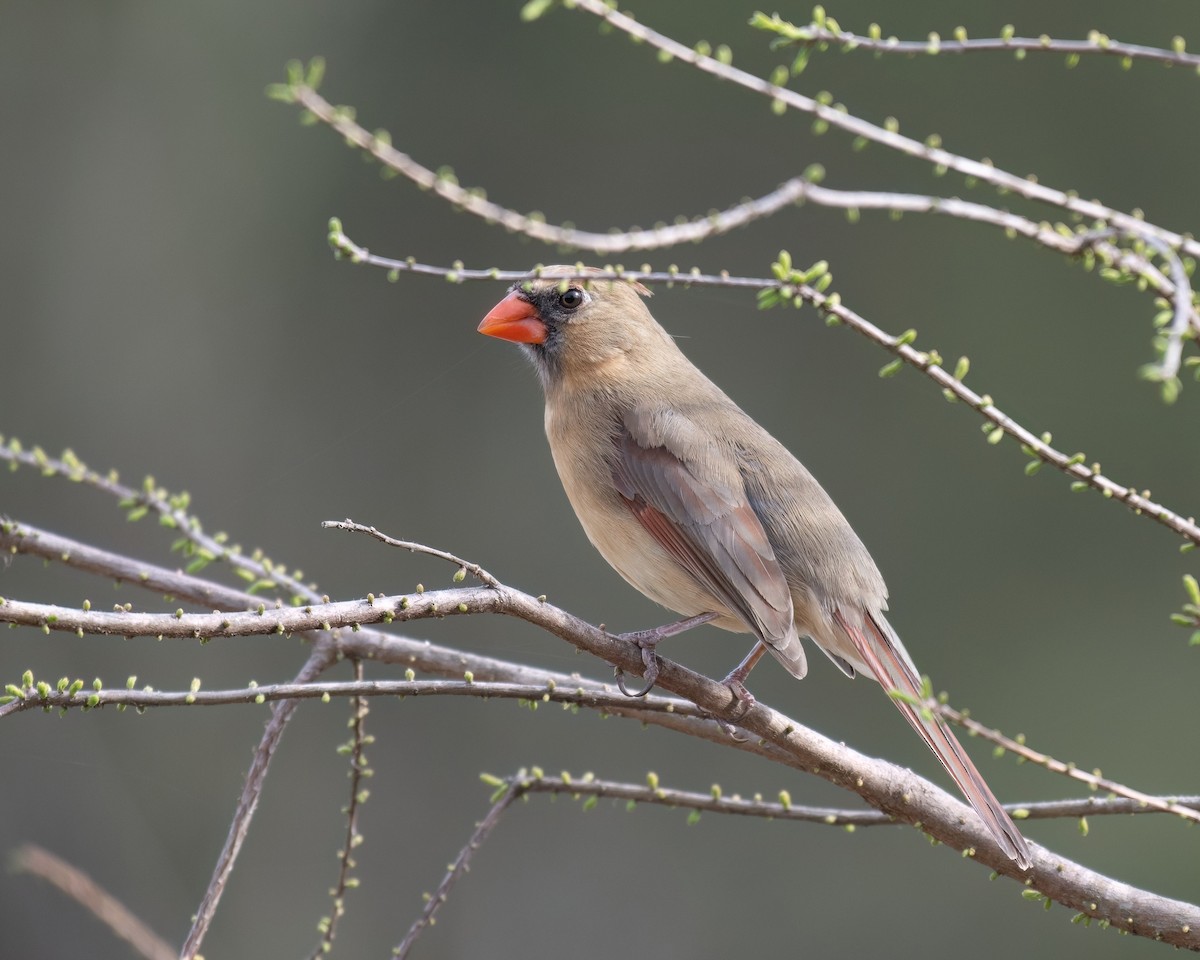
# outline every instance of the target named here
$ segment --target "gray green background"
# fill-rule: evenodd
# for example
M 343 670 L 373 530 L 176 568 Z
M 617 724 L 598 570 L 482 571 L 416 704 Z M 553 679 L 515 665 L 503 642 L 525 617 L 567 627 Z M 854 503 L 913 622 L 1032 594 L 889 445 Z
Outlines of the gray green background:
M 763 100 L 652 56 L 573 12 L 522 25 L 517 2 L 8 3 L 0 17 L 0 433 L 189 492 L 204 523 L 303 571 L 337 599 L 448 582 L 450 568 L 318 527 L 345 516 L 454 551 L 590 620 L 632 630 L 664 616 L 611 572 L 578 531 L 544 446 L 537 382 L 516 351 L 473 330 L 503 288 L 383 274 L 332 260 L 324 238 L 329 215 L 377 253 L 518 269 L 564 255 L 487 226 L 403 182 L 385 182 L 327 130 L 301 127 L 296 110 L 263 97 L 289 57 L 327 56 L 325 92 L 430 167 L 446 164 L 501 203 L 598 230 L 694 215 L 765 191 L 817 161 L 835 186 L 966 194 L 962 182 L 874 147 L 855 154 L 842 134 L 814 138 L 803 116 L 774 117 Z M 1197 793 L 1197 655 L 1167 616 L 1185 599 L 1178 578 L 1196 567 L 1167 532 L 1045 470 L 1030 480 L 1014 444 L 986 445 L 977 418 L 910 371 L 881 381 L 882 351 L 808 313 L 756 312 L 752 296 L 733 291 L 661 290 L 653 309 L 688 354 L 809 465 L 849 516 L 888 578 L 895 622 L 921 668 L 977 716 L 1055 755 L 1153 792 Z M 534 799 L 510 812 L 418 950 L 418 956 L 1162 956 L 1164 947 L 1072 924 L 907 829 L 840 831 L 686 813 Z M 1196 510 L 1196 385 L 1169 409 L 1135 373 L 1150 356 L 1150 301 L 992 229 L 956 221 L 865 214 L 853 227 L 840 212 L 804 208 L 698 247 L 627 259 L 761 276 L 782 246 L 801 264 L 828 258 L 843 301 L 890 331 L 917 327 L 921 345 L 972 358 L 971 383 L 1020 420 L 1187 514 Z M 205 887 L 266 713 L 260 707 L 15 717 L 0 728 L 0 851 L 37 841 L 83 868 L 175 943 Z M 507 773 L 527 764 L 694 789 L 790 794 L 796 802 L 850 803 L 820 780 L 619 720 L 455 699 L 373 703 L 372 794 L 362 819 L 361 878 L 335 949 L 341 957 L 386 957 L 488 805 L 478 772 Z M 1093 59 L 1068 72 L 1059 56 L 887 59 L 832 53 L 814 59 L 796 89 L 829 90 L 867 120 L 895 115 L 909 134 L 940 133 L 948 147 L 1187 231 L 1200 222 L 1195 183 L 1199 78 L 1189 71 Z M 346 788 L 346 704 L 303 706 L 283 742 L 255 825 L 204 951 L 209 958 L 306 956 L 335 878 Z M 289 678 L 306 654 L 297 641 L 272 638 L 192 645 L 12 632 L 0 644 L 0 678 L 93 676 L 178 690 L 200 675 L 207 689 Z M 752 679 L 758 696 L 825 734 L 947 782 L 933 759 L 872 683 L 847 681 L 820 658 L 802 685 L 768 663 Z M 1174 820 L 1093 820 L 1086 840 L 1073 822 L 1029 824 L 1028 836 L 1106 873 L 1193 902 L 1200 896 L 1195 833 Z M 1051 5 L 1018 0 L 971 5 L 968 31 L 1082 37 L 1090 27 L 1154 46 L 1200 31 L 1193 3 Z M 130 524 L 105 496 L 25 471 L 0 474 L 0 513 L 168 564 L 169 530 Z M 129 951 L 42 882 L 0 873 L 0 955 L 123 958 Z M 518 621 L 462 619 L 416 624 L 410 634 L 511 659 L 603 677 L 607 669 Z M 639 18 L 681 39 L 731 43 L 737 64 L 764 73 L 786 58 L 745 25 L 753 4 L 641 2 Z M 0 596 L 157 608 L 160 599 L 18 558 L 0 570 Z M 847 29 L 948 35 L 964 15 L 958 3 L 845 4 L 830 9 Z M 986 776 L 1006 801 L 1080 795 L 1078 786 L 971 745 Z M 706 628 L 671 643 L 665 654 L 719 676 L 744 653 L 744 640 Z

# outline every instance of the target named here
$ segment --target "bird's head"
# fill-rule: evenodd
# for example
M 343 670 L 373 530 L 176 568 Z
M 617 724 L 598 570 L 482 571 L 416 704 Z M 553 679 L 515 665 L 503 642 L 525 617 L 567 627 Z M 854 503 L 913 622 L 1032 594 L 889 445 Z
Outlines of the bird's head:
M 517 343 L 532 358 L 547 389 L 555 385 L 565 377 L 582 376 L 601 366 L 612 368 L 637 359 L 640 354 L 658 352 L 663 343 L 674 344 L 654 319 L 641 299 L 650 296 L 650 290 L 635 281 L 590 278 L 602 270 L 575 266 L 554 266 L 541 269 L 536 277 L 515 283 L 504 298 L 484 318 L 478 328 L 480 333 Z

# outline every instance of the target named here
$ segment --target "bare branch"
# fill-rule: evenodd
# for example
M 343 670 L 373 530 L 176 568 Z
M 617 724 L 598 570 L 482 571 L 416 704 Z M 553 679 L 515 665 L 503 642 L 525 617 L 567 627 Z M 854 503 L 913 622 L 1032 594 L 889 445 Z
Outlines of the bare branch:
M 935 702 L 929 702 L 928 707 L 953 723 L 1021 758 L 1049 770 L 1086 784 L 1095 789 L 1107 790 L 1142 806 L 1173 814 L 1192 821 L 1200 821 L 1200 811 L 1194 809 L 1195 804 L 1185 804 L 1152 796 L 1103 777 L 1098 769 L 1089 773 L 1070 763 L 1066 763 L 1029 747 L 1022 740 L 1011 738 L 992 728 L 987 727 L 954 708 Z
M 1146 243 L 1157 251 L 1169 265 L 1172 289 L 1168 292 L 1161 290 L 1172 300 L 1173 314 L 1165 338 L 1162 358 L 1159 364 L 1150 367 L 1148 371 L 1153 378 L 1161 381 L 1166 385 L 1177 377 L 1182 366 L 1184 341 L 1189 337 L 1200 338 L 1200 318 L 1186 268 L 1176 252 L 1153 237 L 1146 237 Z M 1173 399 L 1178 387 L 1168 388 L 1167 399 Z
M 128 519 L 135 520 L 146 514 L 154 514 L 162 526 L 178 531 L 195 548 L 187 572 L 194 572 L 213 562 L 224 561 L 253 580 L 252 592 L 282 588 L 291 595 L 316 601 L 321 598 L 315 589 L 264 557 L 244 555 L 239 546 L 226 544 L 223 535 L 211 536 L 205 533 L 198 519 L 187 510 L 191 498 L 185 493 L 173 495 L 156 484 L 152 477 L 146 477 L 140 490 L 121 483 L 115 470 L 102 474 L 86 465 L 69 449 L 59 457 L 51 457 L 40 447 L 36 446 L 27 451 L 16 438 L 10 438 L 7 443 L 0 443 L 0 460 L 32 467 L 46 476 L 65 478 L 103 492 L 118 499 L 121 505 L 129 510 Z M 123 573 L 116 576 L 138 582 L 138 576 Z
M 420 543 L 395 539 L 381 532 L 372 526 L 367 526 L 348 519 L 342 521 L 323 521 L 322 527 L 364 533 L 388 545 L 405 549 L 413 553 L 419 553 L 443 559 L 458 566 L 462 575 L 468 572 L 485 584 L 494 587 L 500 586 L 499 581 L 477 564 L 462 559 L 453 554 Z M 455 575 L 456 582 L 460 582 L 463 576 Z
M 1000 170 L 990 163 L 968 159 L 937 146 L 924 143 L 870 123 L 842 110 L 769 82 L 686 46 L 646 26 L 601 0 L 573 0 L 571 7 L 597 16 L 613 27 L 673 58 L 719 78 L 734 83 L 793 109 L 816 116 L 830 126 L 904 154 L 916 157 L 936 167 L 943 167 L 1029 199 L 1065 209 L 1084 218 L 1104 221 L 1131 235 L 1156 237 L 1173 249 L 1200 257 L 1200 241 L 1167 230 L 1128 214 L 1110 208 L 1094 200 L 1084 200 L 1076 196 Z
M 468 677 L 453 681 L 381 680 L 301 682 L 250 685 L 246 687 L 217 690 L 159 691 L 148 687 L 140 690 L 98 687 L 86 693 L 48 689 L 44 694 L 34 685 L 11 697 L 0 709 L 0 718 L 35 709 L 93 709 L 105 706 L 132 707 L 139 710 L 159 708 L 217 706 L 272 703 L 294 700 L 328 700 L 335 697 L 467 697 L 485 700 L 504 699 L 585 707 L 602 711 L 650 715 L 658 713 L 701 719 L 712 719 L 687 700 L 655 696 L 634 699 L 616 692 L 605 692 L 593 681 L 562 685 L 554 680 L 533 684 L 476 681 L 468 669 Z
M 17 849 L 11 858 L 14 869 L 35 875 L 47 881 L 102 922 L 118 937 L 131 945 L 137 953 L 148 960 L 176 960 L 177 954 L 174 948 L 80 869 L 37 845 L 27 844 Z
M 794 25 L 776 15 L 769 17 L 759 14 L 751 21 L 753 25 L 777 34 L 786 45 L 820 49 L 825 45 L 836 45 L 845 51 L 864 50 L 879 54 L 928 55 L 997 51 L 1065 54 L 1076 59 L 1088 55 L 1104 55 L 1117 57 L 1129 62 L 1141 60 L 1200 68 L 1200 56 L 1184 52 L 1181 38 L 1176 38 L 1176 49 L 1170 50 L 1114 40 L 1098 31 L 1091 31 L 1087 40 L 1062 40 L 1043 35 L 1035 38 L 1007 35 L 994 38 L 968 39 L 962 27 L 956 29 L 954 39 L 946 39 L 932 32 L 926 40 L 901 40 L 893 36 L 885 38 L 875 32 L 865 36 L 842 30 L 828 20 L 824 24 L 815 22 L 802 26 Z
M 332 104 L 309 86 L 300 85 L 290 89 L 294 101 L 342 135 L 350 145 L 364 150 L 391 169 L 457 207 L 489 222 L 549 244 L 585 249 L 604 254 L 655 249 L 698 241 L 728 232 L 770 215 L 794 203 L 802 191 L 803 180 L 791 180 L 762 197 L 745 201 L 727 209 L 670 226 L 661 226 L 654 229 L 606 233 L 589 232 L 547 223 L 536 215 L 526 215 L 487 200 L 480 191 L 462 187 L 451 176 L 434 172 L 392 146 L 389 138 L 382 132 L 371 133 L 357 123 L 347 111 Z
M 212 921 L 248 831 L 264 786 L 269 765 L 282 736 L 300 701 L 291 698 L 276 705 L 253 757 L 243 790 L 239 799 L 225 844 L 218 857 L 210 882 L 198 907 L 190 930 L 179 955 L 180 960 L 193 960 L 198 953 Z M 329 667 L 336 659 L 334 642 L 319 643 L 293 681 L 299 684 L 306 683 Z
M 663 248 L 704 240 L 773 214 L 782 209 L 808 201 L 818 205 L 847 209 L 881 209 L 900 212 L 934 213 L 993 225 L 1075 258 L 1086 249 L 1097 249 L 1107 262 L 1141 278 L 1166 298 L 1186 294 L 1186 303 L 1191 306 L 1191 289 L 1184 271 L 1169 281 L 1141 255 L 1106 243 L 1082 244 L 1079 234 L 1062 225 L 1056 227 L 983 204 L 951 198 L 885 192 L 839 190 L 817 186 L 808 175 L 787 180 L 772 192 L 723 211 L 672 226 L 596 233 L 552 224 L 486 200 L 479 192 L 464 188 L 448 176 L 435 173 L 394 148 L 388 139 L 367 131 L 347 112 L 332 105 L 309 86 L 291 88 L 295 100 L 342 135 L 350 145 L 364 149 L 387 166 L 463 210 L 536 240 L 606 255 Z M 340 247 L 359 263 L 368 252 L 351 244 Z M 334 242 L 347 239 L 335 231 L 330 238 Z
M 392 955 L 400 960 L 408 956 L 414 944 L 424 930 L 435 922 L 436 914 L 448 897 L 450 891 L 458 880 L 469 868 L 470 861 L 479 848 L 486 840 L 506 810 L 522 792 L 514 786 L 510 786 L 501 793 L 485 817 L 478 825 L 468 842 L 462 849 L 434 894 L 428 897 L 422 913 L 412 925 L 399 945 L 393 949 Z
M 350 767 L 350 787 L 348 804 L 344 811 L 346 815 L 346 833 L 339 855 L 339 869 L 337 883 L 330 892 L 332 903 L 331 914 L 318 925 L 323 935 L 310 957 L 315 960 L 330 954 L 340 921 L 345 913 L 345 896 L 353 884 L 351 873 L 355 866 L 354 852 L 364 839 L 358 828 L 360 810 L 366 794 L 362 787 L 364 778 L 371 775 L 365 754 L 366 743 L 365 720 L 369 710 L 369 703 L 366 697 L 357 695 L 352 698 L 351 739 L 349 745 Z M 363 668 L 361 659 L 353 663 L 355 683 L 363 683 Z
M 0 522 L 0 550 L 28 554 L 111 578 L 126 579 L 155 593 L 238 611 L 255 608 L 262 599 L 192 575 L 133 560 L 30 525 L 11 521 Z M 536 669 L 518 663 L 467 652 L 366 627 L 353 632 L 341 631 L 336 638 L 342 655 L 352 658 L 368 658 L 378 663 L 396 664 L 441 676 L 460 678 L 469 670 L 478 681 L 495 681 L 541 688 L 550 683 L 569 689 L 581 686 L 605 692 L 615 692 L 615 687 L 572 674 Z M 320 634 L 302 634 L 315 640 Z
M 236 636 L 292 632 L 473 613 L 505 613 L 538 623 L 527 614 L 531 605 L 554 611 L 557 623 L 572 633 L 571 642 L 615 664 L 615 660 L 591 640 L 598 633 L 608 642 L 624 647 L 624 642 L 514 589 L 499 584 L 495 587 L 477 587 L 412 594 L 397 598 L 374 596 L 366 600 L 333 602 L 309 608 L 204 615 L 119 613 L 115 614 L 68 611 L 70 618 L 45 605 L 9 600 L 0 605 L 0 619 L 28 623 L 31 619 L 71 630 L 79 618 L 96 617 L 92 627 L 84 632 L 167 637 Z M 518 697 L 524 699 L 558 700 L 592 707 L 621 706 L 621 697 L 587 690 L 534 689 L 522 688 L 512 691 L 482 687 L 470 691 L 448 685 L 426 684 L 405 686 L 384 681 L 344 686 L 297 683 L 283 687 L 256 687 L 210 694 L 196 689 L 184 694 L 147 691 L 53 690 L 47 685 L 22 690 L 10 685 L 11 702 L 0 707 L 0 718 L 35 707 L 95 707 L 107 702 L 138 706 L 267 701 L 322 696 L 331 688 L 342 694 L 354 691 L 411 695 L 421 693 Z M 1152 806 L 1160 801 L 1114 781 L 1082 773 L 1072 766 L 1030 749 L 939 704 L 931 703 L 929 708 L 944 711 L 948 718 L 1046 768 Z M 1162 808 L 1185 819 L 1200 821 L 1200 812 L 1177 805 Z M 660 709 L 674 711 L 674 705 L 662 704 Z
M 1121 884 L 1035 846 L 1033 869 L 1024 873 L 999 850 L 980 822 L 963 804 L 912 773 L 837 744 L 760 703 L 743 712 L 727 687 L 663 659 L 658 686 L 688 700 L 707 715 L 735 722 L 749 737 L 736 743 L 715 723 L 670 712 L 637 711 L 640 720 L 688 732 L 819 776 L 858 795 L 891 818 L 916 824 L 941 842 L 1035 889 L 1038 894 L 1133 932 L 1185 946 L 1200 948 L 1200 908 Z M 498 613 L 523 619 L 635 675 L 642 671 L 640 650 L 542 601 L 506 587 L 485 586 L 311 607 L 210 615 L 242 620 L 256 633 L 298 629 L 306 621 L 323 626 L 317 618 L 351 624 L 479 612 Z M 205 935 L 252 816 L 270 757 L 296 702 L 291 699 L 278 705 L 256 755 L 227 841 L 181 956 L 191 960 Z M 126 631 L 136 619 L 154 635 L 191 635 L 208 632 L 208 615 L 151 615 L 125 614 L 88 614 L 102 618 L 119 617 Z M 79 611 L 45 607 L 38 622 L 47 628 L 73 629 L 83 623 L 68 623 Z M 298 679 L 304 683 L 331 661 L 332 642 L 320 645 Z M 0 621 L 20 607 L 23 616 L 37 606 L 6 600 L 0 607 Z M 49 689 L 34 688 L 37 697 L 53 695 Z
M 863 826 L 894 825 L 898 822 L 877 810 L 816 807 L 791 803 L 790 798 L 775 802 L 764 801 L 759 794 L 749 800 L 736 795 L 726 797 L 716 785 L 709 794 L 665 788 L 657 784 L 643 785 L 596 779 L 590 774 L 571 778 L 522 773 L 502 781 L 518 787 L 525 793 L 565 794 L 575 797 L 607 798 L 715 813 L 822 824 L 832 826 Z M 1091 796 L 1055 801 L 1004 805 L 1006 810 L 1018 820 L 1066 818 L 1087 816 L 1162 813 L 1171 803 L 1200 809 L 1200 797 L 1157 798 L 1158 804 L 1147 804 L 1139 800 L 1122 797 L 1103 798 Z
M 490 810 L 472 834 L 433 895 L 426 895 L 426 906 L 393 954 L 405 958 L 421 934 L 435 922 L 436 915 L 455 885 L 469 869 L 470 860 L 490 836 L 502 816 L 517 798 L 533 793 L 565 794 L 577 800 L 584 798 L 584 811 L 602 798 L 623 799 L 630 805 L 644 803 L 691 810 L 689 824 L 703 811 L 778 820 L 817 823 L 853 831 L 859 826 L 895 825 L 896 821 L 878 810 L 849 810 L 792 805 L 786 791 L 780 791 L 780 803 L 765 802 L 757 794 L 753 800 L 723 796 L 715 784 L 709 795 L 660 787 L 656 775 L 648 775 L 648 786 L 600 780 L 589 773 L 577 778 L 566 775 L 548 778 L 537 768 L 504 779 L 485 775 L 483 779 L 497 787 Z M 1153 812 L 1130 800 L 1089 798 L 1006 806 L 1016 819 L 1031 819 Z M 1200 797 L 1185 799 L 1200 804 Z
M 1051 445 L 1048 432 L 1038 436 L 999 409 L 989 395 L 977 393 L 942 367 L 942 359 L 936 351 L 922 351 L 912 347 L 909 336 L 892 336 L 842 304 L 836 295 L 827 295 L 800 281 L 673 272 L 650 272 L 621 269 L 578 275 L 587 280 L 626 279 L 648 284 L 730 287 L 778 292 L 781 300 L 808 303 L 826 316 L 853 329 L 937 383 L 948 397 L 963 402 L 990 423 L 989 440 L 1012 436 L 1029 456 L 1052 466 L 1072 478 L 1072 489 L 1095 489 L 1105 497 L 1127 505 L 1136 515 L 1145 515 L 1193 543 L 1200 544 L 1200 524 L 1151 499 L 1150 491 L 1123 485 L 1103 475 L 1097 462 L 1088 465 L 1084 453 L 1067 454 Z M 341 225 L 335 221 L 331 228 L 331 240 L 355 261 L 397 272 L 412 272 L 443 277 L 452 282 L 484 280 L 513 282 L 528 279 L 537 273 L 513 270 L 450 268 L 380 257 L 357 245 L 341 232 Z

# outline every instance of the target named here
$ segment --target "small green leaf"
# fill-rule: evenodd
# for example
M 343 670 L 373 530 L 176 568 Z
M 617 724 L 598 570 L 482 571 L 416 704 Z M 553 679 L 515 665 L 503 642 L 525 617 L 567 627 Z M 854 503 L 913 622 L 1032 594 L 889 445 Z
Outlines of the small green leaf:
M 556 0 L 529 0 L 528 4 L 521 7 L 521 19 L 528 23 L 532 23 L 537 19 L 549 12 L 556 2 Z
M 1191 603 L 1200 607 L 1200 584 L 1194 576 L 1186 573 L 1183 577 L 1183 583 Z
M 324 77 L 325 69 L 325 60 L 320 55 L 312 58 L 309 62 L 305 79 L 306 85 L 314 90 L 318 89 Z

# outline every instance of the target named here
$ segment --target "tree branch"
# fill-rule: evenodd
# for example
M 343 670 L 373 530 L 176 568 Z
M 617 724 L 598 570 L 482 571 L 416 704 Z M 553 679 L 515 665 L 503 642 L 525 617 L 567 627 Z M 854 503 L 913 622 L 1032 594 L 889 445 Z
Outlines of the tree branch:
M 886 192 L 838 190 L 818 186 L 814 181 L 824 171 L 814 170 L 801 177 L 792 178 L 764 196 L 672 226 L 660 226 L 650 230 L 629 229 L 598 233 L 547 223 L 543 218 L 523 214 L 485 199 L 480 191 L 461 187 L 451 175 L 430 170 L 393 147 L 389 138 L 379 132 L 369 133 L 346 108 L 337 108 L 306 84 L 287 88 L 290 98 L 344 137 L 348 144 L 364 150 L 396 172 L 446 200 L 455 207 L 538 241 L 607 255 L 664 248 L 709 239 L 803 202 L 851 210 L 878 209 L 900 212 L 933 213 L 993 225 L 1075 258 L 1093 248 L 1109 264 L 1143 280 L 1165 298 L 1181 297 L 1175 311 L 1200 332 L 1186 272 L 1173 273 L 1170 281 L 1142 255 L 1105 242 L 1082 243 L 1089 229 L 1081 226 L 1077 231 L 1042 223 L 984 204 L 952 198 Z M 1174 252 L 1160 243 L 1156 248 L 1166 257 Z
M 658 785 L 656 776 L 650 786 L 597 779 L 590 774 L 579 777 L 549 777 L 535 771 L 504 778 L 500 783 L 516 786 L 524 793 L 567 794 L 577 799 L 583 797 L 607 798 L 700 811 L 846 827 L 896 825 L 897 821 L 874 809 L 865 810 L 794 805 L 785 790 L 779 802 L 767 802 L 759 794 L 748 800 L 736 795 L 726 797 L 716 784 L 709 794 L 666 788 Z M 1148 805 L 1138 800 L 1121 797 L 1100 798 L 1092 796 L 1055 801 L 1003 805 L 1015 819 L 1024 820 L 1163 813 L 1166 804 L 1178 804 L 1200 809 L 1200 796 L 1159 799 L 1160 805 Z
M 937 146 L 920 142 L 870 123 L 842 110 L 769 82 L 686 46 L 644 25 L 601 0 L 572 0 L 571 7 L 597 16 L 611 26 L 662 52 L 664 56 L 679 60 L 720 79 L 732 82 L 790 108 L 813 115 L 833 127 L 896 151 L 923 160 L 936 167 L 949 169 L 1031 200 L 1066 209 L 1084 218 L 1101 220 L 1131 235 L 1156 237 L 1172 248 L 1200 257 L 1200 241 L 1162 228 L 1133 216 L 1110 208 L 1095 200 L 1084 200 L 1076 196 L 1000 170 L 990 163 L 968 159 Z
M 255 751 L 242 793 L 238 802 L 226 841 L 218 857 L 212 876 L 196 912 L 192 925 L 179 954 L 180 960 L 194 960 L 209 929 L 243 843 L 246 837 L 265 783 L 270 762 L 287 726 L 300 702 L 295 698 L 276 703 L 259 744 Z M 307 683 L 336 661 L 334 642 L 318 643 L 294 680 L 297 684 Z
M 1072 478 L 1072 490 L 1095 489 L 1105 497 L 1127 505 L 1136 515 L 1145 515 L 1195 544 L 1200 544 L 1200 527 L 1193 518 L 1187 518 L 1152 499 L 1149 489 L 1140 491 L 1112 480 L 1101 472 L 1099 463 L 1086 464 L 1086 455 L 1080 452 L 1069 455 L 1051 445 L 1049 432 L 1038 436 L 998 408 L 989 394 L 980 394 L 965 385 L 960 377 L 945 371 L 938 351 L 921 351 L 911 346 L 916 331 L 894 337 L 843 305 L 836 294 L 826 295 L 803 281 L 801 271 L 782 271 L 786 279 L 773 279 L 667 272 L 616 269 L 579 276 L 587 280 L 626 279 L 648 284 L 678 284 L 742 288 L 774 292 L 777 302 L 810 303 L 831 322 L 843 324 L 895 355 L 898 361 L 913 367 L 940 386 L 947 397 L 965 403 L 987 421 L 988 441 L 996 443 L 1006 435 L 1015 439 L 1033 460 L 1049 464 Z M 444 277 L 451 282 L 527 280 L 538 272 L 490 269 L 447 268 L 378 256 L 355 244 L 342 232 L 341 223 L 333 220 L 329 237 L 335 248 L 346 253 L 353 262 L 368 264 L 396 272 L 411 272 Z M 891 373 L 886 366 L 881 373 Z
M 450 891 L 461 876 L 468 870 L 471 859 L 486 840 L 506 810 L 523 792 L 515 786 L 511 786 L 501 792 L 485 817 L 477 826 L 471 837 L 458 855 L 435 893 L 427 898 L 425 908 L 407 932 L 400 944 L 391 953 L 399 960 L 408 956 L 416 941 L 424 930 L 435 922 L 436 914 L 448 897 Z
M 17 849 L 12 857 L 12 865 L 15 870 L 26 872 L 47 881 L 106 925 L 117 937 L 126 942 L 140 955 L 147 960 L 175 960 L 177 954 L 173 947 L 151 929 L 119 901 L 78 868 L 37 845 L 27 844 Z
M 727 687 L 663 659 L 658 685 L 694 704 L 707 715 L 734 720 L 751 738 L 745 743 L 732 743 L 714 723 L 669 712 L 637 711 L 643 722 L 704 730 L 703 735 L 821 777 L 858 795 L 891 818 L 916 824 L 938 840 L 1023 883 L 1040 895 L 1141 935 L 1200 950 L 1200 908 L 1119 883 L 1035 846 L 1033 870 L 1024 874 L 997 848 L 979 820 L 961 803 L 909 771 L 863 755 L 803 727 L 761 703 L 736 716 L 730 712 L 740 706 Z M 477 613 L 496 613 L 521 618 L 633 674 L 642 672 L 638 649 L 544 602 L 507 587 L 480 586 L 386 598 L 237 613 L 185 614 L 92 613 L 7 600 L 0 607 L 0 620 L 31 621 L 55 629 L 98 628 L 98 632 L 176 636 L 214 636 L 238 626 L 253 634 L 293 632 L 300 629 Z M 257 753 L 227 842 L 182 954 L 189 959 L 195 954 L 211 919 L 252 815 L 269 760 L 296 701 L 288 700 L 278 706 Z M 319 647 L 301 674 L 320 671 L 334 645 Z
M 1129 63 L 1139 60 L 1194 67 L 1200 72 L 1200 56 L 1185 52 L 1182 36 L 1174 39 L 1175 49 L 1171 50 L 1117 41 L 1093 29 L 1086 40 L 1067 40 L 1052 38 L 1044 34 L 1035 38 L 1014 36 L 1011 27 L 1006 28 L 1003 36 L 994 38 L 968 39 L 964 27 L 956 28 L 952 41 L 932 32 L 926 40 L 901 40 L 894 36 L 884 38 L 876 24 L 866 36 L 843 30 L 830 18 L 801 26 L 794 25 L 775 14 L 770 17 L 758 12 L 751 20 L 751 25 L 775 33 L 784 45 L 820 50 L 829 45 L 836 45 L 846 52 L 865 50 L 878 54 L 929 55 L 1000 51 L 1015 52 L 1020 56 L 1028 52 L 1065 54 L 1075 62 L 1083 55 L 1116 56 Z

